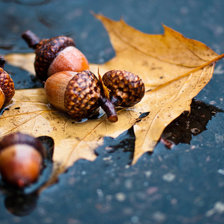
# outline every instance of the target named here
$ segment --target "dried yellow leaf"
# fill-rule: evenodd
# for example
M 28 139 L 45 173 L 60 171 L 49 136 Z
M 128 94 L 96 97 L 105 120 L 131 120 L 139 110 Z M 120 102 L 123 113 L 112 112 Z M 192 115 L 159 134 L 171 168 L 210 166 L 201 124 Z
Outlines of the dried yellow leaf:
M 92 120 L 82 123 L 76 123 L 66 115 L 60 112 L 53 110 L 47 103 L 44 89 L 17 90 L 13 102 L 9 110 L 4 112 L 0 119 L 0 134 L 3 135 L 19 130 L 36 136 L 45 135 L 51 136 L 55 141 L 56 148 L 55 149 L 54 160 L 57 165 L 53 176 L 56 177 L 78 159 L 83 158 L 91 160 L 95 159 L 94 149 L 101 143 L 104 136 L 110 136 L 115 137 L 134 125 L 136 139 L 133 163 L 137 161 L 143 153 L 152 151 L 166 126 L 176 118 L 184 111 L 189 111 L 192 98 L 196 96 L 211 79 L 215 65 L 214 62 L 224 57 L 224 55 L 218 55 L 204 44 L 198 41 L 186 38 L 181 34 L 164 25 L 164 34 L 158 35 L 145 34 L 128 25 L 122 20 L 117 22 L 109 19 L 101 15 L 95 15 L 103 24 L 106 28 L 115 51 L 116 55 L 113 59 L 102 65 L 91 65 L 89 69 L 96 74 L 99 67 L 101 74 L 113 69 L 127 70 L 137 74 L 142 78 L 146 86 L 147 91 L 142 101 L 134 107 L 124 109 L 118 112 L 118 122 L 112 124 L 108 122 L 104 116 L 98 119 Z M 21 67 L 33 73 L 33 54 L 13 54 L 6 55 L 6 59 L 10 64 Z M 139 116 L 145 112 L 149 112 L 149 115 L 139 121 Z M 20 110 L 15 110 L 16 107 L 20 107 Z

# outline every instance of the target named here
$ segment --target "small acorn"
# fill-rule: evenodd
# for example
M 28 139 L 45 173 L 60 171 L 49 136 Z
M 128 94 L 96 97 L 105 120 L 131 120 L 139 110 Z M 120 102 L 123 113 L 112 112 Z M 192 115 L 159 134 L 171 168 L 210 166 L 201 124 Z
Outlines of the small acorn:
M 123 70 L 112 70 L 105 73 L 102 78 L 104 84 L 109 90 L 110 99 L 111 101 L 115 106 L 128 107 L 134 106 L 136 104 L 142 99 L 145 93 L 145 87 L 143 82 L 139 76 L 133 73 Z
M 67 112 L 71 117 L 78 121 L 84 118 L 90 117 L 94 115 L 100 106 L 106 112 L 109 121 L 113 122 L 117 122 L 117 117 L 116 112 L 114 106 L 104 95 L 102 91 L 101 85 L 99 81 L 93 73 L 89 71 L 76 72 L 68 71 L 62 71 L 54 74 L 48 78 L 45 84 L 45 88 L 48 101 L 55 107 L 60 110 Z
M 22 188 L 29 185 L 37 180 L 41 171 L 43 167 L 43 162 L 45 155 L 45 149 L 42 144 L 38 139 L 26 134 L 23 134 L 19 132 L 15 132 L 17 133 L 10 134 L 2 138 L 0 142 L 0 172 L 4 181 L 8 183 L 17 187 Z
M 29 46 L 35 50 L 36 55 L 34 64 L 36 75 L 40 80 L 44 81 L 50 76 L 55 73 L 62 71 L 73 71 L 78 72 L 89 69 L 88 61 L 82 52 L 76 48 L 73 39 L 65 36 L 59 36 L 48 39 L 41 40 L 32 32 L 29 30 L 22 34 L 22 38 L 26 41 Z
M 5 62 L 4 58 L 0 56 L 0 109 L 1 109 L 3 105 L 8 103 L 11 100 L 15 93 L 14 84 L 14 83 L 9 74 L 3 69 L 4 67 Z

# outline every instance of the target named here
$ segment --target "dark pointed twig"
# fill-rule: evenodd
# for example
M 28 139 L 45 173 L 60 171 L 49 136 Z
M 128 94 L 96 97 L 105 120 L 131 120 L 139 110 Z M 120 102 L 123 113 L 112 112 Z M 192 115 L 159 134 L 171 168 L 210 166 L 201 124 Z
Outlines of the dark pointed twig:
M 109 121 L 112 122 L 116 122 L 118 119 L 114 105 L 112 104 L 110 100 L 104 97 L 100 97 L 99 101 L 100 103 L 100 105 L 105 112 L 107 116 Z
M 22 37 L 26 42 L 30 48 L 36 49 L 37 44 L 41 41 L 40 40 L 39 37 L 35 36 L 37 35 L 32 32 L 33 31 L 28 30 L 26 31 L 22 34 Z
M 0 56 L 0 67 L 3 68 L 4 68 L 5 62 L 6 62 L 3 56 Z

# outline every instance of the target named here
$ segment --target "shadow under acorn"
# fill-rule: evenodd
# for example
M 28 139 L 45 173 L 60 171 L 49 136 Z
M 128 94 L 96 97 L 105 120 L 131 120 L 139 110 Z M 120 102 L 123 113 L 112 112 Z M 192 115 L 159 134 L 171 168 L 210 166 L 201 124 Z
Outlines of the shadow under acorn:
M 9 185 L 6 183 L 0 178 L 0 191 L 3 193 L 4 197 L 4 203 L 7 210 L 12 214 L 18 216 L 25 216 L 29 214 L 35 209 L 37 202 L 40 188 L 47 182 L 50 177 L 52 173 L 53 163 L 52 159 L 53 155 L 54 147 L 54 142 L 52 138 L 47 136 L 41 136 L 37 138 L 41 141 L 43 145 L 46 150 L 46 155 L 47 155 L 44 161 L 44 167 L 37 181 L 31 185 L 28 186 L 23 189 L 19 189 Z

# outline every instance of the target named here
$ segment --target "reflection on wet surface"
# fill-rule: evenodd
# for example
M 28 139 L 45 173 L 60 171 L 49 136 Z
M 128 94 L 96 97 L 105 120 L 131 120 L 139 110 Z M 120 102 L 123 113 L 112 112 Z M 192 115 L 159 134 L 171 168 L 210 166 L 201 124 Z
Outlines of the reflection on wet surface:
M 37 138 L 42 142 L 42 143 L 44 147 L 46 150 L 46 157 L 44 161 L 44 168 L 39 178 L 38 177 L 38 181 L 31 185 L 26 187 L 23 189 L 18 189 L 13 186 L 9 185 L 0 177 L 0 196 L 3 195 L 4 199 L 5 208 L 12 214 L 16 216 L 24 216 L 28 215 L 35 209 L 39 195 L 41 187 L 47 182 L 51 175 L 53 166 L 52 160 L 54 148 L 54 141 L 51 137 L 45 136 L 41 136 Z
M 4 203 L 7 210 L 12 214 L 16 216 L 25 216 L 30 214 L 36 207 L 37 202 L 38 198 L 38 194 L 39 193 L 35 192 L 30 194 L 16 193 L 8 193 L 8 194 L 5 198 Z
M 193 100 L 191 106 L 191 110 L 189 114 L 189 112 L 185 112 L 168 125 L 164 131 L 161 137 L 161 141 L 167 148 L 171 148 L 175 145 L 179 144 L 180 143 L 190 144 L 192 137 L 197 135 L 206 130 L 206 127 L 208 123 L 212 118 L 214 116 L 219 112 L 224 112 L 224 111 L 214 106 L 206 104 L 200 101 Z

